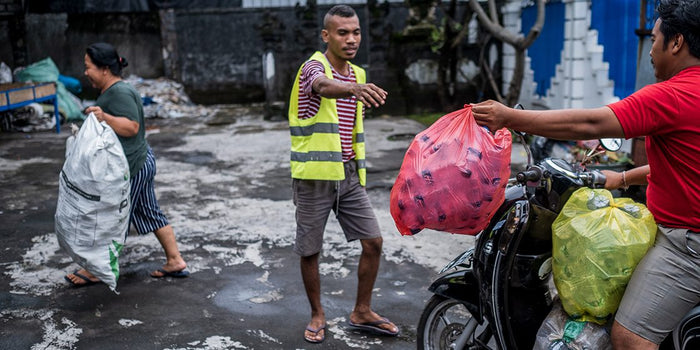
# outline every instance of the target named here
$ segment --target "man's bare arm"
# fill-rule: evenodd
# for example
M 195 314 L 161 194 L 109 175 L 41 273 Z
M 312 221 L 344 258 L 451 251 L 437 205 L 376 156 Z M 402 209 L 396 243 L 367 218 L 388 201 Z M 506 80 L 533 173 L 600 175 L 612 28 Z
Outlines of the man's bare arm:
M 313 90 L 320 95 L 327 98 L 344 98 L 354 96 L 365 105 L 371 107 L 378 107 L 384 104 L 388 93 L 386 91 L 371 83 L 363 84 L 355 84 L 339 82 L 328 78 L 324 76 L 320 76 L 313 81 L 312 88 Z
M 605 188 L 610 190 L 627 187 L 633 185 L 645 185 L 648 183 L 647 176 L 650 172 L 649 164 L 622 172 L 618 172 L 606 170 L 602 170 L 602 172 L 606 177 Z
M 494 101 L 486 101 L 481 103 L 472 105 L 472 110 L 477 123 L 486 126 L 492 130 L 496 130 L 505 127 L 524 132 L 562 140 L 574 140 L 604 138 L 609 137 L 624 137 L 624 132 L 617 118 L 610 108 L 606 107 L 591 109 L 534 110 L 522 110 L 510 108 Z

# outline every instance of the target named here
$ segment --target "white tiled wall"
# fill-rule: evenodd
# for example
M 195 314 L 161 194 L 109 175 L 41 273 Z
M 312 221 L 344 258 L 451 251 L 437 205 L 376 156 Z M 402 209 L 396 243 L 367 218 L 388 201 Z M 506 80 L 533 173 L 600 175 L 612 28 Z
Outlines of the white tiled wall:
M 535 93 L 534 73 L 528 69 L 525 73 L 520 99 L 524 106 L 532 105 L 536 101 L 554 109 L 561 108 L 588 108 L 601 106 L 620 100 L 613 94 L 614 82 L 609 79 L 609 64 L 603 61 L 603 53 L 604 47 L 598 44 L 598 31 L 590 29 L 591 18 L 590 0 L 563 0 L 566 7 L 566 14 L 564 43 L 560 63 L 556 66 L 555 75 L 551 80 L 551 85 L 543 102 Z M 520 7 L 522 0 L 509 0 L 504 11 L 504 24 L 507 28 L 516 32 L 521 31 Z M 508 55 L 513 55 L 513 49 L 506 45 L 503 51 L 503 89 L 507 89 L 514 66 L 514 60 Z M 530 67 L 528 60 L 525 66 Z

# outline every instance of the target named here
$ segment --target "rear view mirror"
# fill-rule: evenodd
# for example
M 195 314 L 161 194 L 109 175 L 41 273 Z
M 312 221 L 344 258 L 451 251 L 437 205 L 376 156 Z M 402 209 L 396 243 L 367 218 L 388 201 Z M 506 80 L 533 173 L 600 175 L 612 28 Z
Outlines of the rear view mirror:
M 623 140 L 620 138 L 605 138 L 599 140 L 601 146 L 606 150 L 614 152 L 620 150 Z

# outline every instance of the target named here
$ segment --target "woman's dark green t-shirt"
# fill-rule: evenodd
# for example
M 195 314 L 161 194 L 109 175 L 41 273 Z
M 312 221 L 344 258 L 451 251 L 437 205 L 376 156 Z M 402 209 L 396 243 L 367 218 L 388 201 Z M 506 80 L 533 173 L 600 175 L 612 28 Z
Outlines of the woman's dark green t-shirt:
M 132 86 L 123 81 L 119 81 L 110 87 L 97 98 L 96 104 L 105 112 L 116 117 L 125 117 L 139 123 L 139 129 L 136 135 L 129 137 L 124 137 L 117 135 L 120 141 L 129 164 L 131 177 L 135 176 L 142 167 L 145 162 L 147 155 L 148 145 L 145 138 L 145 127 L 142 101 L 139 94 Z

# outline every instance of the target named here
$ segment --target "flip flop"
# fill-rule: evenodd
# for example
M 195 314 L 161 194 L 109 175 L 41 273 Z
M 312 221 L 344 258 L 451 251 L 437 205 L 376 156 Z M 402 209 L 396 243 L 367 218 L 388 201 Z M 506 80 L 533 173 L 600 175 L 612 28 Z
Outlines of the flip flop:
M 399 334 L 398 326 L 396 332 L 393 332 L 387 329 L 380 327 L 380 325 L 387 324 L 393 324 L 386 318 L 382 317 L 380 320 L 368 322 L 360 323 L 355 323 L 350 320 L 349 323 L 350 326 L 359 329 L 383 335 L 396 336 Z
M 151 277 L 156 278 L 170 277 L 177 278 L 181 278 L 188 277 L 190 273 L 190 272 L 183 269 L 184 270 L 174 271 L 167 271 L 161 268 L 160 268 L 156 270 L 164 275 L 160 276 L 156 276 L 152 274 L 151 273 Z
M 85 283 L 78 284 L 72 281 L 68 276 L 64 276 L 64 279 L 72 285 L 73 287 L 78 288 L 92 285 L 102 283 L 101 281 L 94 281 L 82 274 L 78 273 L 79 270 L 75 270 L 72 274 L 76 276 L 85 281 Z
M 315 339 L 307 337 L 305 333 L 304 338 L 307 342 L 314 343 L 320 343 L 324 341 L 325 339 L 325 332 L 326 326 L 324 323 L 324 325 L 316 329 L 312 328 L 313 327 L 307 325 L 306 330 L 315 334 L 317 336 L 319 332 L 323 330 L 324 332 L 323 336 L 319 339 Z

